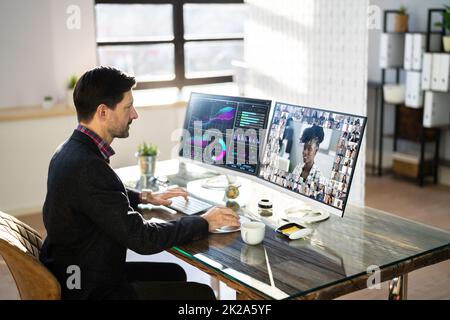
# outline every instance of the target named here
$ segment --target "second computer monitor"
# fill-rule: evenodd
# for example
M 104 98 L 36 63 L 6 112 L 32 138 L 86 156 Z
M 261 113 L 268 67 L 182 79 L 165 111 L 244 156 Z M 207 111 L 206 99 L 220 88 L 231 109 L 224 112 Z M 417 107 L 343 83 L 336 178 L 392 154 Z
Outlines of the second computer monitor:
M 362 116 L 351 115 L 327 110 L 304 107 L 277 102 L 274 111 L 260 168 L 259 177 L 267 181 L 299 194 L 328 205 L 344 213 L 365 126 L 366 118 Z
M 262 145 L 270 111 L 271 101 L 267 100 L 196 93 L 192 93 L 188 105 L 185 118 L 183 138 L 181 145 L 180 155 L 186 158 L 192 159 L 202 163 L 238 171 L 246 174 L 257 175 L 259 167 L 259 153 Z

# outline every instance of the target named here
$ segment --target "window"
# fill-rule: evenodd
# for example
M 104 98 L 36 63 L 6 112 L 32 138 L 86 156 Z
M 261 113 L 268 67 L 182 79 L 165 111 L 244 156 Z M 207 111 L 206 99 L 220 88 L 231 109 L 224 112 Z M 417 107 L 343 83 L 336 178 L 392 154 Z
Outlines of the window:
M 138 82 L 137 89 L 147 89 L 167 87 L 176 87 L 181 88 L 188 86 L 232 81 L 232 71 L 231 60 L 243 59 L 243 33 L 246 14 L 244 0 L 189 1 L 185 0 L 95 0 L 98 61 L 101 65 L 111 65 L 136 76 Z

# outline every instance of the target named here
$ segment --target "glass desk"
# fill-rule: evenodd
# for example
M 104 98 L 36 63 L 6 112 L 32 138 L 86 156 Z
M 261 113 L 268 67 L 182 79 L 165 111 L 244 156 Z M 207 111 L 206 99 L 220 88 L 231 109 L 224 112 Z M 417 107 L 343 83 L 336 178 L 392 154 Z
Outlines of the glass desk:
M 210 234 L 207 238 L 169 249 L 171 253 L 224 282 L 238 292 L 238 298 L 262 299 L 330 299 L 365 288 L 373 282 L 374 277 L 373 270 L 379 270 L 378 276 L 381 281 L 393 280 L 390 287 L 390 298 L 406 298 L 407 274 L 414 270 L 446 260 L 450 258 L 450 232 L 398 217 L 375 209 L 355 207 L 348 205 L 343 219 L 332 214 L 328 220 L 310 226 L 315 230 L 308 238 L 299 240 L 289 240 L 268 227 L 262 245 L 250 246 L 241 241 L 240 232 L 224 234 Z M 144 217 L 170 220 L 180 218 L 181 214 L 171 214 L 162 210 L 142 210 Z M 159 163 L 161 172 L 168 172 L 169 181 L 176 175 L 178 162 L 174 160 Z M 126 184 L 133 180 L 131 172 L 138 175 L 137 168 L 128 167 L 116 170 Z M 258 191 L 252 191 L 255 198 L 259 200 Z

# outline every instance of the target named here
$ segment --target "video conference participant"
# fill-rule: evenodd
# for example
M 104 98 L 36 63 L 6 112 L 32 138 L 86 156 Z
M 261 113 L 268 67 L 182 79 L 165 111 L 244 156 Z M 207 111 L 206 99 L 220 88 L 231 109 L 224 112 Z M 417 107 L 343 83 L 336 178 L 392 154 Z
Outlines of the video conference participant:
M 319 169 L 316 165 L 314 161 L 319 148 L 320 143 L 324 140 L 324 131 L 322 127 L 314 125 L 309 127 L 304 130 L 300 139 L 300 143 L 304 143 L 303 150 L 303 164 L 301 163 L 297 164 L 297 165 L 293 171 L 293 175 L 299 175 L 305 181 L 309 180 L 314 181 L 321 181 L 322 175 Z
M 136 209 L 139 203 L 149 203 L 157 205 L 171 205 L 171 197 L 182 196 L 187 197 L 186 191 L 180 188 L 157 194 L 146 192 L 138 193 L 126 188 L 109 164 L 109 159 L 115 152 L 110 146 L 114 138 L 125 138 L 129 136 L 129 126 L 139 116 L 133 105 L 132 88 L 135 84 L 135 79 L 114 68 L 98 67 L 85 73 L 76 84 L 74 98 L 79 124 L 70 138 L 57 149 L 49 164 L 47 193 L 43 209 L 44 222 L 47 233 L 39 258 L 59 280 L 63 299 L 215 299 L 212 289 L 205 285 L 186 281 L 186 274 L 180 266 L 172 263 L 142 262 L 126 262 L 127 249 L 143 254 L 153 254 L 178 245 L 207 236 L 208 232 L 227 225 L 239 226 L 238 216 L 229 208 L 214 208 L 201 216 L 191 216 L 164 223 L 148 223 Z

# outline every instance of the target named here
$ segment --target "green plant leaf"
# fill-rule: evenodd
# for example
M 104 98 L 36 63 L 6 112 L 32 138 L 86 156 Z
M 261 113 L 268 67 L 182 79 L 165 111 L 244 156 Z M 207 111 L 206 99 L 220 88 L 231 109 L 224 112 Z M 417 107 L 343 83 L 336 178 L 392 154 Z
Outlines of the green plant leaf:
M 407 15 L 407 10 L 406 6 L 402 6 L 404 5 L 400 6 L 399 10 L 399 14 L 402 15 Z
M 138 156 L 157 156 L 159 152 L 159 148 L 155 144 L 151 143 L 144 142 L 138 145 Z
M 446 10 L 445 12 L 442 12 L 442 21 L 440 22 L 436 22 L 434 25 L 434 26 L 446 29 L 450 31 L 450 6 L 448 6 L 444 5 L 444 6 Z
M 440 26 L 442 26 L 446 29 L 450 29 L 450 12 L 445 12 L 443 15 L 443 24 Z
M 69 79 L 68 83 L 67 85 L 68 89 L 74 89 L 78 80 L 78 77 L 76 75 L 72 75 Z

